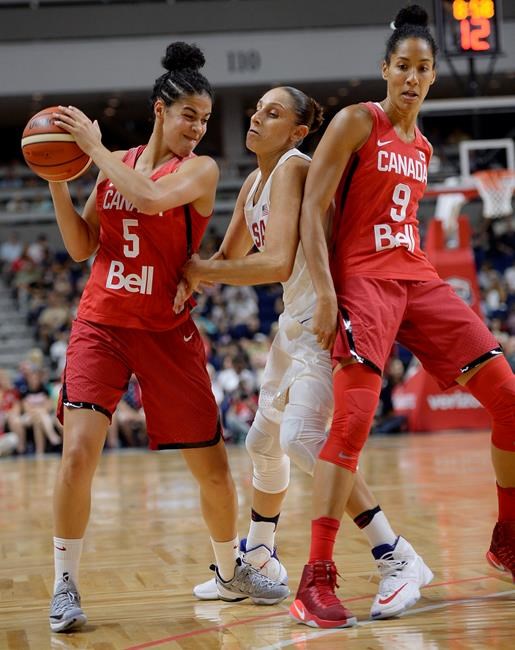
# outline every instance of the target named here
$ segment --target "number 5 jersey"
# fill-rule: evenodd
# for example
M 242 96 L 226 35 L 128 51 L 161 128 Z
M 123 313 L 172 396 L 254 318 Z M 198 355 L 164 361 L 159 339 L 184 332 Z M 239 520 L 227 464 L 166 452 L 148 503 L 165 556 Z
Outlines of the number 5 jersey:
M 113 185 L 108 178 L 98 183 L 96 206 L 100 221 L 100 234 L 99 247 L 88 282 L 82 296 L 78 312 L 79 317 L 86 320 L 115 326 L 153 330 L 166 330 L 175 327 L 188 317 L 188 308 L 178 315 L 173 312 L 172 305 L 183 266 L 193 251 L 197 250 L 209 220 L 195 211 L 192 206 L 179 206 L 155 215 L 141 214 Z M 186 159 L 173 158 L 154 171 L 150 179 L 156 181 L 167 174 L 174 173 Z M 145 147 L 141 146 L 127 151 L 123 161 L 133 169 Z

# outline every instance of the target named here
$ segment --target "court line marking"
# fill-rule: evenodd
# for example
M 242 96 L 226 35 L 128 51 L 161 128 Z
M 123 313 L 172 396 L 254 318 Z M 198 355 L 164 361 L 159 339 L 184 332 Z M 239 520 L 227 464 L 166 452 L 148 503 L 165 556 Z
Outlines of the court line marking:
M 455 601 L 448 601 L 415 609 L 411 609 L 396 617 L 398 619 L 413 615 L 445 608 L 455 606 L 479 602 L 487 598 L 494 598 L 509 595 L 515 595 L 515 589 L 506 591 L 488 594 L 467 599 L 463 599 Z M 298 638 L 285 640 L 266 646 L 258 646 L 256 650 L 279 650 L 288 646 L 297 645 L 301 640 Z M 333 628 L 311 633 L 307 632 L 305 638 L 301 641 L 308 641 L 330 635 L 339 632 L 343 632 L 344 628 Z M 382 620 L 389 620 L 387 619 L 381 619 L 371 620 L 358 621 L 357 625 L 346 629 L 350 630 L 356 627 L 363 627 L 372 624 L 376 624 Z
M 158 639 L 127 647 L 125 650 L 142 650 L 159 646 L 167 643 L 208 633 L 221 631 L 242 625 L 288 615 L 289 609 L 283 609 L 282 611 L 243 619 L 226 624 L 222 624 L 186 632 L 180 634 Z M 458 601 L 446 601 L 442 603 L 408 611 L 400 616 L 406 616 L 456 604 L 463 604 L 469 602 L 474 602 L 482 598 L 495 597 L 506 594 L 515 594 L 515 589 L 488 595 L 479 596 L 475 599 Z M 471 578 L 467 578 L 435 583 L 425 586 L 423 590 L 444 586 L 500 578 L 496 576 L 485 575 Z M 374 598 L 376 594 L 368 594 L 344 599 L 345 603 Z M 315 638 L 329 634 L 343 631 L 339 629 L 324 630 L 323 632 L 310 634 L 308 638 Z M 259 650 L 272 650 L 277 648 L 288 647 L 276 644 L 271 646 L 263 646 Z M 358 627 L 378 622 L 379 619 L 358 622 Z M 286 644 L 291 645 L 297 642 L 288 640 Z

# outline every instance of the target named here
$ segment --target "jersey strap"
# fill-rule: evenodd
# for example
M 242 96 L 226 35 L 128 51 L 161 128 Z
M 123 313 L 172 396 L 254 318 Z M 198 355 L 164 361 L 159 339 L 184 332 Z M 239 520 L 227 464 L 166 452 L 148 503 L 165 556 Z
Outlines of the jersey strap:
M 184 214 L 186 229 L 186 233 L 187 255 L 188 259 L 192 256 L 192 221 L 190 211 L 188 203 L 184 207 Z

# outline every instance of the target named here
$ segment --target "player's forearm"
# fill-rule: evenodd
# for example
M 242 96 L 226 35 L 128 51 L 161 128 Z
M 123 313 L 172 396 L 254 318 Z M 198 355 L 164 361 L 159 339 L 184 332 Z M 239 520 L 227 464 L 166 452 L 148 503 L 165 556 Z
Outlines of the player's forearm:
M 98 167 L 113 184 L 126 200 L 133 204 L 142 214 L 153 214 L 151 206 L 156 198 L 157 191 L 156 184 L 149 178 L 127 166 L 123 161 L 99 143 L 91 153 L 93 160 Z
M 286 281 L 291 273 L 291 263 L 284 258 L 263 252 L 264 253 L 254 253 L 241 259 L 213 259 L 200 261 L 196 273 L 201 281 L 217 282 L 234 285 L 245 285 L 262 284 Z
M 97 248 L 98 242 L 97 237 L 93 234 L 88 225 L 81 217 L 74 207 L 69 192 L 67 183 L 62 182 L 60 183 L 49 183 L 49 187 L 53 202 L 58 226 L 66 249 L 71 257 L 76 261 L 82 261 L 89 258 Z
M 333 300 L 335 295 L 334 286 L 330 270 L 328 251 L 324 229 L 324 222 L 323 218 L 324 214 L 322 211 L 308 205 L 303 207 L 300 222 L 300 238 L 306 261 L 311 277 L 315 291 L 319 300 Z

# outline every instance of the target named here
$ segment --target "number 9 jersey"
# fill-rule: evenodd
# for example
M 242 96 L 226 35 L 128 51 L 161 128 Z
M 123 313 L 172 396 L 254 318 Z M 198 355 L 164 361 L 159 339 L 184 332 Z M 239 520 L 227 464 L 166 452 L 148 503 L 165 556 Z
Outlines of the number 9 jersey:
M 336 208 L 333 224 L 330 248 L 331 269 L 337 294 L 341 294 L 345 277 L 356 276 L 392 279 L 427 280 L 437 278 L 437 273 L 421 249 L 417 215 L 418 204 L 424 193 L 427 183 L 427 171 L 431 153 L 431 145 L 416 127 L 415 138 L 410 144 L 400 139 L 388 117 L 379 104 L 368 102 L 362 105 L 372 114 L 373 127 L 367 140 L 358 151 L 353 154 L 347 165 L 336 194 Z
M 97 211 L 100 221 L 99 247 L 88 282 L 82 296 L 77 317 L 93 322 L 122 327 L 159 331 L 174 328 L 188 318 L 188 308 L 178 315 L 173 312 L 172 305 L 182 268 L 193 251 L 197 250 L 209 220 L 195 211 L 192 206 L 179 206 L 155 215 L 142 214 L 115 188 L 108 178 L 97 185 Z M 155 181 L 167 174 L 174 173 L 186 159 L 172 158 L 152 173 L 151 179 Z M 122 161 L 133 169 L 145 146 L 128 150 Z

